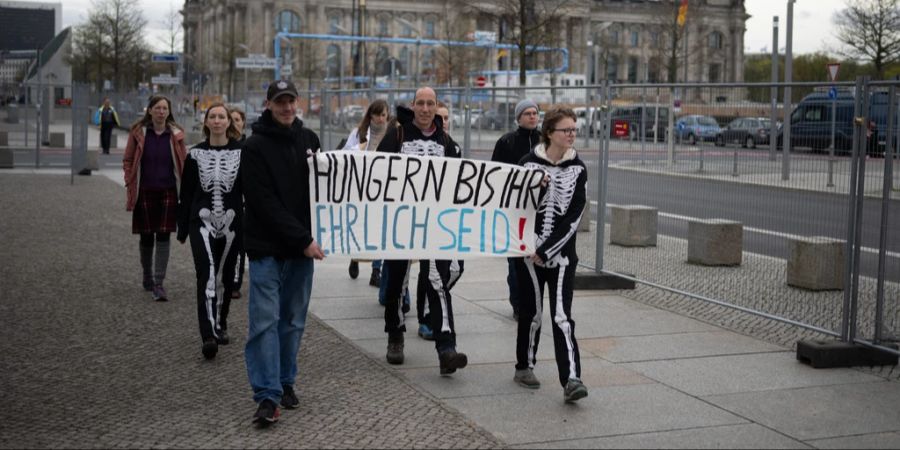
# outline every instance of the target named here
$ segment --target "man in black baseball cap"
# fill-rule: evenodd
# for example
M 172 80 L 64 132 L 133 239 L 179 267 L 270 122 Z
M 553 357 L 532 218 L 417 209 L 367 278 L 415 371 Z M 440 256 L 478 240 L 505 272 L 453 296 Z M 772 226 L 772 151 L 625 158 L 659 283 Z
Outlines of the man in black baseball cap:
M 246 207 L 244 218 L 244 247 L 250 260 L 249 315 L 249 330 L 245 350 L 245 358 L 249 379 L 258 408 L 252 421 L 263 428 L 277 421 L 280 414 L 279 406 L 293 410 L 299 403 L 293 387 L 297 373 L 297 357 L 306 320 L 312 286 L 314 260 L 324 259 L 324 253 L 312 237 L 311 229 L 307 156 L 320 150 L 319 138 L 296 117 L 298 92 L 291 81 L 277 80 L 268 86 L 266 108 L 259 120 L 252 125 L 253 134 L 245 141 L 242 149 L 240 170 Z

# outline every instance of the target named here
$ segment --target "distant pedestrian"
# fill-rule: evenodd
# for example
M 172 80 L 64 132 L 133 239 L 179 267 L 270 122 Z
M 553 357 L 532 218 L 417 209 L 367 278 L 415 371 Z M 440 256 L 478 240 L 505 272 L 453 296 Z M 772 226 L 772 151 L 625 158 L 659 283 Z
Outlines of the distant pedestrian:
M 541 332 L 544 286 L 548 287 L 554 346 L 559 380 L 564 389 L 564 401 L 573 402 L 588 395 L 588 391 L 580 379 L 581 369 L 579 350 L 574 333 L 576 324 L 572 318 L 573 284 L 578 261 L 575 236 L 586 202 L 587 170 L 573 147 L 577 132 L 575 113 L 570 109 L 557 108 L 547 112 L 542 128 L 542 142 L 520 161 L 523 167 L 545 171 L 549 178 L 542 194 L 535 219 L 536 252 L 528 257 L 516 261 L 517 276 L 519 288 L 519 312 L 516 349 L 515 381 L 525 387 L 535 389 L 541 385 L 533 373 Z
M 150 99 L 144 116 L 131 127 L 123 159 L 124 177 L 127 195 L 126 210 L 133 211 L 132 232 L 140 235 L 140 260 L 143 270 L 143 289 L 152 292 L 153 300 L 164 301 L 169 299 L 163 286 L 170 252 L 170 234 L 176 231 L 176 219 L 179 189 L 186 153 L 183 130 L 177 125 L 171 111 L 171 102 L 165 96 L 155 95 Z M 154 243 L 156 251 L 154 259 Z
M 241 298 L 241 292 L 246 264 L 246 253 L 242 245 L 238 256 L 234 273 L 233 285 L 231 291 L 231 299 L 237 299 Z M 246 114 L 240 107 L 230 107 L 229 112 L 233 124 L 239 135 L 238 142 L 242 145 L 246 138 L 244 132 L 246 121 Z M 244 209 L 242 205 L 241 209 Z
M 241 250 L 243 205 L 241 185 L 239 176 L 241 149 L 238 140 L 240 134 L 234 126 L 228 110 L 223 103 L 215 103 L 206 110 L 203 125 L 204 141 L 192 147 L 186 159 L 180 195 L 177 239 L 183 244 L 190 234 L 191 248 L 196 269 L 198 317 L 203 356 L 207 359 L 215 358 L 219 345 L 230 344 L 227 321 L 237 262 Z
M 518 165 L 520 160 L 531 152 L 534 147 L 539 144 L 541 134 L 537 129 L 539 118 L 539 107 L 532 99 L 525 99 L 516 104 L 515 115 L 518 125 L 517 129 L 505 134 L 496 142 L 491 161 L 500 162 L 509 164 Z M 515 266 L 517 261 L 523 258 L 508 258 L 508 268 L 507 283 L 509 291 L 509 301 L 513 311 L 513 316 L 517 319 L 519 315 L 518 285 Z
M 308 156 L 320 150 L 319 137 L 296 118 L 298 93 L 292 81 L 279 80 L 270 84 L 267 91 L 266 110 L 252 126 L 253 134 L 244 142 L 241 157 L 241 178 L 246 204 L 244 220 L 244 247 L 250 259 L 250 281 L 248 307 L 249 332 L 245 349 L 245 357 L 249 379 L 258 407 L 253 420 L 260 426 L 266 426 L 277 421 L 280 415 L 279 404 L 288 409 L 295 409 L 299 403 L 293 388 L 297 373 L 297 356 L 305 326 L 312 287 L 314 267 L 313 261 L 325 259 L 324 253 L 311 234 Z
M 375 99 L 368 107 L 364 116 L 358 126 L 351 131 L 342 150 L 375 151 L 383 137 L 387 128 L 389 107 L 386 101 L 382 99 Z M 372 270 L 369 282 L 369 286 L 380 287 L 382 260 L 373 260 L 372 265 Z M 359 265 L 357 260 L 351 260 L 348 272 L 352 279 L 356 279 L 359 274 Z
M 111 139 L 111 135 L 114 128 L 120 126 L 119 118 L 115 109 L 111 106 L 109 98 L 105 98 L 103 103 L 95 114 L 95 123 L 100 124 L 100 136 L 102 152 L 104 154 L 110 154 Z
M 442 119 L 436 118 L 437 100 L 433 89 L 425 87 L 416 90 L 412 110 L 402 106 L 397 107 L 397 124 L 389 127 L 377 151 L 420 156 L 460 157 L 460 147 L 444 132 Z M 422 263 L 420 268 L 428 274 L 427 296 L 434 339 L 439 361 L 439 370 L 442 375 L 451 374 L 467 365 L 467 355 L 456 350 L 456 333 L 450 291 L 462 270 L 461 261 L 455 278 L 452 273 L 453 260 L 429 260 Z M 404 359 L 404 334 L 406 330 L 402 308 L 401 296 L 409 268 L 409 260 L 385 260 L 386 276 L 381 282 L 387 282 L 385 315 L 385 331 L 388 335 L 386 359 L 389 364 L 402 364 Z
M 232 106 L 229 110 L 230 115 L 233 125 L 237 131 L 239 136 L 239 141 L 242 142 L 247 138 L 244 132 L 246 124 L 246 113 L 240 107 Z

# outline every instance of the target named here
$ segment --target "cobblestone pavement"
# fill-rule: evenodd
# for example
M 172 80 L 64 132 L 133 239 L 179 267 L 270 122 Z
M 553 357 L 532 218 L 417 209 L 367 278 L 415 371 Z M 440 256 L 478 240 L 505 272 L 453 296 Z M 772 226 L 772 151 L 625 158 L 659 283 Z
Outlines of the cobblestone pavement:
M 221 348 L 218 357 L 209 363 L 201 357 L 194 296 L 193 266 L 189 248 L 174 241 L 167 285 L 171 301 L 157 304 L 141 289 L 136 236 L 130 235 L 130 215 L 124 211 L 124 191 L 103 176 L 77 177 L 71 187 L 68 176 L 0 174 L 0 224 L 4 256 L 0 262 L 0 365 L 0 448 L 39 447 L 156 447 L 259 448 L 282 447 L 336 448 L 497 448 L 505 445 L 451 408 L 413 386 L 311 316 L 299 358 L 300 373 L 297 388 L 301 405 L 298 410 L 284 412 L 279 425 L 260 431 L 249 423 L 255 409 L 245 371 L 243 350 L 246 334 L 246 297 L 233 303 L 229 327 L 235 344 Z

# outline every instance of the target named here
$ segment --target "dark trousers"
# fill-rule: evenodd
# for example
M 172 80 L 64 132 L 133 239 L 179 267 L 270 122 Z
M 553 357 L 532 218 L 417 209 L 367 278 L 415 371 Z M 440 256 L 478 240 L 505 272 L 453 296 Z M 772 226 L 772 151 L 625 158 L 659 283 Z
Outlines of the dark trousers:
M 197 280 L 197 309 L 200 335 L 202 340 L 221 337 L 221 332 L 227 330 L 227 319 L 229 311 L 235 268 L 241 244 L 239 230 L 230 238 L 204 238 L 202 225 L 191 225 L 190 239 Z
M 460 270 L 451 270 L 451 266 L 457 263 L 447 260 L 420 261 L 420 273 L 425 272 L 424 285 L 425 297 L 427 301 L 430 319 L 430 324 L 434 335 L 436 348 L 439 352 L 455 348 L 456 338 L 450 290 L 462 271 L 461 262 L 458 266 Z M 409 261 L 403 260 L 385 260 L 384 264 L 387 268 L 387 279 L 381 282 L 387 282 L 385 313 L 385 332 L 389 334 L 389 339 L 397 339 L 406 331 L 402 309 L 402 302 L 401 298 L 404 279 L 409 268 Z M 425 308 L 420 308 L 421 315 Z
M 542 302 L 545 283 L 549 289 L 549 297 L 550 315 L 552 320 L 555 357 L 558 369 L 560 383 L 564 387 L 570 378 L 580 378 L 581 369 L 579 352 L 575 334 L 575 323 L 571 316 L 574 277 L 577 264 L 564 265 L 554 268 L 545 268 L 534 265 L 530 260 L 518 258 L 516 264 L 519 287 L 519 314 L 517 334 L 516 353 L 517 362 L 516 369 L 520 370 L 534 367 L 539 342 L 542 317 Z
M 100 133 L 102 153 L 105 154 L 110 154 L 111 137 L 112 132 L 115 125 L 114 122 L 102 122 L 101 125 L 101 133 Z

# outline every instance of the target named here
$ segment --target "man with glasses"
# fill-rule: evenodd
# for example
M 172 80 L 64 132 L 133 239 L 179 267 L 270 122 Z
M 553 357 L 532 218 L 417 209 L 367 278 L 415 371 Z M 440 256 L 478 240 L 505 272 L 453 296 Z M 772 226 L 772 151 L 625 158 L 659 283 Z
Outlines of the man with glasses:
M 438 105 L 434 89 L 424 87 L 417 90 L 413 101 L 412 110 L 403 106 L 397 106 L 397 123 L 389 128 L 378 147 L 378 151 L 420 156 L 460 157 L 460 148 L 443 129 L 443 121 L 436 113 Z M 450 291 L 462 270 L 451 270 L 455 261 L 443 260 L 421 261 L 420 270 L 427 272 L 426 293 L 432 331 L 439 359 L 441 376 L 451 374 L 467 365 L 467 355 L 456 351 L 456 338 Z M 381 281 L 387 283 L 385 313 L 385 332 L 389 335 L 386 358 L 389 364 L 402 364 L 404 359 L 404 340 L 405 326 L 401 299 L 405 280 L 408 280 L 409 260 L 385 260 L 387 279 Z
M 517 129 L 502 136 L 496 143 L 492 156 L 491 161 L 500 162 L 515 165 L 519 165 L 520 160 L 531 152 L 534 147 L 540 142 L 540 133 L 537 129 L 539 118 L 539 107 L 532 99 L 524 99 L 515 106 L 515 114 L 518 125 Z M 509 292 L 509 301 L 512 307 L 514 318 L 518 319 L 519 311 L 519 304 L 515 263 L 518 258 L 508 258 L 508 270 L 507 281 Z

